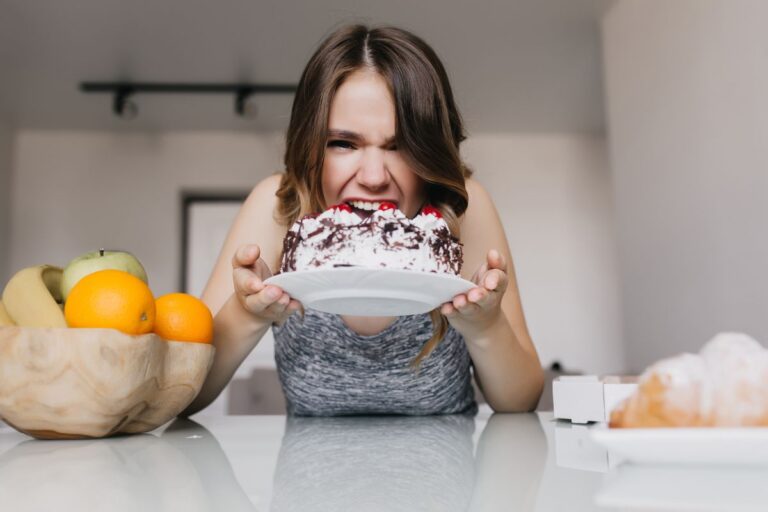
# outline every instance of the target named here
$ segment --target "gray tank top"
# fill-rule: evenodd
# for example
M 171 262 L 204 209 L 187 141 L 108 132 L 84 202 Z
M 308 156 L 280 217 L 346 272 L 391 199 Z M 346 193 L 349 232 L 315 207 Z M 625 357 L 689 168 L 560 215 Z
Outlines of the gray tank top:
M 432 335 L 432 322 L 429 314 L 402 316 L 380 333 L 370 336 L 358 335 L 345 324 L 339 315 L 306 309 L 304 317 L 297 313 L 288 318 L 282 326 L 273 326 L 276 365 L 290 414 L 302 416 L 322 416 L 368 414 L 392 414 L 415 415 L 465 413 L 473 414 L 477 411 L 470 371 L 471 361 L 462 336 L 451 327 L 433 352 L 422 361 L 418 371 L 408 366 Z

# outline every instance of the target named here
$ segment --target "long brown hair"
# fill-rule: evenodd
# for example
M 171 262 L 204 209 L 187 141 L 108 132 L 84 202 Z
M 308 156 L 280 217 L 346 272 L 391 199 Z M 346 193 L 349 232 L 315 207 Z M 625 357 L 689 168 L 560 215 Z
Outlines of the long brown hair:
M 392 27 L 369 28 L 363 25 L 352 25 L 338 29 L 325 39 L 310 59 L 302 74 L 294 100 L 286 137 L 285 170 L 278 192 L 278 221 L 288 227 L 301 216 L 326 209 L 321 182 L 330 108 L 335 93 L 349 75 L 360 68 L 376 70 L 387 82 L 394 99 L 396 114 L 395 143 L 412 170 L 425 182 L 426 201 L 440 210 L 454 235 L 458 237 L 458 218 L 466 211 L 468 200 L 465 181 L 472 173 L 460 159 L 459 146 L 466 137 L 445 69 L 433 49 L 417 36 L 404 30 Z M 414 360 L 415 366 L 435 348 L 447 330 L 447 321 L 437 309 L 431 312 L 434 328 L 433 335 Z

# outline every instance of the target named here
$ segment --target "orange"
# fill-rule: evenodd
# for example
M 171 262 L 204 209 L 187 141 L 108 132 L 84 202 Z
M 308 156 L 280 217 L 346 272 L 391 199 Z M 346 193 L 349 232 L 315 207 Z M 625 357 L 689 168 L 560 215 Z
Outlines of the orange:
M 210 343 L 213 338 L 213 318 L 211 312 L 204 302 L 194 296 L 184 293 L 169 293 L 156 299 L 156 316 L 154 332 L 163 338 L 168 340 L 205 343 Z
M 131 335 L 145 334 L 152 332 L 155 320 L 155 304 L 154 297 L 149 287 L 140 279 L 125 271 L 109 269 L 95 272 L 86 276 L 76 283 L 66 301 L 64 310 L 65 318 L 69 327 L 112 328 Z

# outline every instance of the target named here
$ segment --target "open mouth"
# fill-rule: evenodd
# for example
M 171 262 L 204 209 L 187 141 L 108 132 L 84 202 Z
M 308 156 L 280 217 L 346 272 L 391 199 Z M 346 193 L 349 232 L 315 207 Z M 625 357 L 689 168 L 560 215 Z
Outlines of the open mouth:
M 347 201 L 345 204 L 349 206 L 356 215 L 362 219 L 367 219 L 375 212 L 382 208 L 382 204 L 385 207 L 394 205 L 395 209 L 397 207 L 396 203 L 389 201 L 362 201 L 354 200 L 352 201 Z

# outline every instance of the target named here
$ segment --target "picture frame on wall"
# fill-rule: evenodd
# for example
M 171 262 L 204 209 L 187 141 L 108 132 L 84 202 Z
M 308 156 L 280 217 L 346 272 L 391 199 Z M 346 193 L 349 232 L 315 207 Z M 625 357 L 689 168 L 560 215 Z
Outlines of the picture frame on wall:
M 188 190 L 181 193 L 181 216 L 182 220 L 181 239 L 180 291 L 200 297 L 221 250 L 230 226 L 250 191 L 246 190 L 218 191 L 192 191 Z

